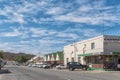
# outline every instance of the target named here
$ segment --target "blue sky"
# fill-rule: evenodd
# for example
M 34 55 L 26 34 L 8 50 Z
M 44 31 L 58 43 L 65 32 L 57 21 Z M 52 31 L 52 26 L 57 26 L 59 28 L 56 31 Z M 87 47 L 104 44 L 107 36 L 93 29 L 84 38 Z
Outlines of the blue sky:
M 109 35 L 120 35 L 120 1 L 118 0 L 0 0 L 0 50 L 2 50 L 12 52 L 22 52 L 35 54 L 42 53 L 40 54 L 45 54 L 57 51 L 59 51 L 63 50 L 63 46 L 73 43 L 72 40 L 78 41 L 82 40 L 101 35 L 103 32 L 103 30 L 105 30 L 104 34 Z M 71 42 L 67 42 L 67 40 L 71 40 Z

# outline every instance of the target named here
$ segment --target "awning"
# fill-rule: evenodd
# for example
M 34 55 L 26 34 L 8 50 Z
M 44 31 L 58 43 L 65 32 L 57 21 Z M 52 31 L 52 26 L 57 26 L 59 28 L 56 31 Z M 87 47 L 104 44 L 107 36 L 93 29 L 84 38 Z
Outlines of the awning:
M 87 53 L 83 54 L 79 54 L 78 56 L 92 56 L 94 54 L 92 53 Z
M 101 54 L 103 53 L 99 54 L 97 54 L 93 53 L 95 54 L 91 53 L 79 54 L 77 55 L 80 56 L 87 56 L 100 55 L 120 55 L 120 52 L 112 52 L 111 54 L 109 53 L 110 54 L 106 53 L 108 54 L 105 53 Z
M 117 54 L 118 55 L 119 54 L 120 56 L 120 52 L 114 52 L 111 54 Z

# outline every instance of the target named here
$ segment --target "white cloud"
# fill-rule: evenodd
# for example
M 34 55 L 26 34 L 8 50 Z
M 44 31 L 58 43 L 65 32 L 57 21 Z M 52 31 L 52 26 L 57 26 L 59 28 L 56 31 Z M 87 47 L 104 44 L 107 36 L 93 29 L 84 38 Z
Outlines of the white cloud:
M 46 36 L 55 35 L 57 32 L 53 30 L 44 29 L 40 28 L 32 28 L 30 29 L 33 34 L 32 33 L 32 37 L 39 37 Z
M 49 9 L 46 11 L 46 14 L 56 15 L 60 14 L 64 12 L 64 9 L 60 7 L 53 7 Z
M 14 37 L 22 35 L 22 33 L 17 29 L 15 29 L 11 32 L 4 32 L 0 33 L 0 36 L 7 37 Z
M 117 23 L 119 23 L 120 19 L 119 18 L 120 14 L 118 13 L 120 13 L 120 9 L 118 8 L 120 5 L 112 6 L 105 6 L 105 0 L 99 0 L 99 1 L 97 0 L 97 1 L 89 3 L 83 4 L 81 4 L 79 8 L 75 9 L 75 10 L 64 15 L 57 15 L 53 17 L 55 20 L 60 21 L 74 22 L 81 23 L 89 24 L 92 25 L 90 24 L 95 25 L 99 25 L 103 24 L 104 21 L 104 25 L 108 25 L 109 24 L 108 20 L 109 21 L 114 25 L 115 21 Z M 90 0 L 86 0 L 88 1 Z
M 57 44 L 61 44 L 65 43 L 65 42 L 61 40 L 62 41 L 55 39 L 57 40 L 53 39 L 55 40 L 51 39 L 46 40 L 48 39 L 41 39 L 43 40 L 39 40 L 40 44 L 51 44 L 52 45 Z
M 57 36 L 60 37 L 65 38 L 78 39 L 79 37 L 77 34 L 73 33 L 68 33 L 60 32 L 60 34 L 59 32 Z

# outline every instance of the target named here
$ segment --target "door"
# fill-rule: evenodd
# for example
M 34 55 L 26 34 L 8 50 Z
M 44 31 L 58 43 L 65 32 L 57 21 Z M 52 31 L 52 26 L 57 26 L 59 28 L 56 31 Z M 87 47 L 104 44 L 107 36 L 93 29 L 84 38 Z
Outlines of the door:
M 120 59 L 118 59 L 118 64 L 120 64 Z

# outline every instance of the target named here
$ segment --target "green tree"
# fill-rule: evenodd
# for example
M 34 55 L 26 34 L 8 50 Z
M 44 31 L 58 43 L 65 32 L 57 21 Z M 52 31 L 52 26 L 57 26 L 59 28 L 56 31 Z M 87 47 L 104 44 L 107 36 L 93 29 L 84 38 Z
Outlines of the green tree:
M 2 67 L 2 59 L 1 58 L 3 58 L 3 53 L 5 52 L 1 51 L 0 50 L 0 71 Z
M 17 62 L 21 63 L 25 63 L 31 58 L 27 55 L 21 55 L 23 56 L 18 56 L 16 59 Z
M 4 58 L 3 57 L 4 52 L 2 51 L 0 51 L 0 58 Z

